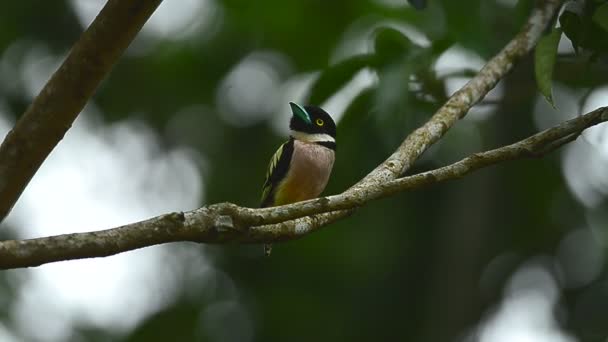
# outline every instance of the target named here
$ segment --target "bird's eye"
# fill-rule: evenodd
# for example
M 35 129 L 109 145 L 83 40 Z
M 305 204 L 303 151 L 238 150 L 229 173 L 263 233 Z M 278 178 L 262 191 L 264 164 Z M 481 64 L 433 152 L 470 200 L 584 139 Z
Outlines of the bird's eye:
M 318 126 L 322 126 L 324 125 L 324 121 L 322 119 L 318 118 L 317 120 L 316 118 L 316 123 Z

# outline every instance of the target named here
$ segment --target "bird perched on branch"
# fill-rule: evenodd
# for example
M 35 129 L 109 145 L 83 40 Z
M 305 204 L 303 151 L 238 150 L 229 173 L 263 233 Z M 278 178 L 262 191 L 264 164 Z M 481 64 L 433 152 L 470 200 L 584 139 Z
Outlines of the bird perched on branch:
M 317 197 L 324 189 L 328 181 L 335 160 L 336 142 L 336 126 L 330 115 L 321 108 L 312 106 L 301 106 L 290 101 L 292 113 L 290 124 L 291 133 L 288 141 L 282 144 L 271 158 L 262 193 L 261 207 L 267 207 L 284 205 Z M 265 255 L 270 255 L 272 245 L 266 244 L 264 248 Z

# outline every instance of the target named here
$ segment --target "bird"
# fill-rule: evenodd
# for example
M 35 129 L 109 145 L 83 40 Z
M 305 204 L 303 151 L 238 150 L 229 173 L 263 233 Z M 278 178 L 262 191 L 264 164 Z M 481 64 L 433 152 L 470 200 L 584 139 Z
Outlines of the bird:
M 289 126 L 291 131 L 289 139 L 279 147 L 270 160 L 262 190 L 261 207 L 267 207 L 278 206 L 315 198 L 321 194 L 327 184 L 334 165 L 336 148 L 336 125 L 333 119 L 326 111 L 319 107 L 308 105 L 302 106 L 290 101 L 292 114 Z M 272 249 L 271 244 L 264 244 L 264 255 L 269 256 Z

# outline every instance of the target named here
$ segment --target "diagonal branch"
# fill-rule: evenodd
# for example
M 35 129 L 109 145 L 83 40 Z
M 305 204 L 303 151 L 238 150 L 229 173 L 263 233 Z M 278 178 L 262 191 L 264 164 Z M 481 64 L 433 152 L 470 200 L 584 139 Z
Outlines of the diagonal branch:
M 314 228 L 289 224 L 295 219 L 309 215 L 359 207 L 373 200 L 428 185 L 460 178 L 479 169 L 510 160 L 539 157 L 575 139 L 585 129 L 608 120 L 608 107 L 602 107 L 584 115 L 565 122 L 513 144 L 485 152 L 474 154 L 448 166 L 383 183 L 362 186 L 355 192 L 349 192 L 279 207 L 255 209 L 240 207 L 230 203 L 215 204 L 185 213 L 173 213 L 116 228 L 94 232 L 70 234 L 25 240 L 12 240 L 0 242 L 0 269 L 36 266 L 54 261 L 107 256 L 152 245 L 177 241 L 189 241 L 207 243 L 226 243 L 230 242 L 247 243 L 275 242 L 299 238 L 312 232 Z M 311 217 L 315 226 L 327 224 L 329 213 Z
M 407 171 L 413 164 L 425 151 L 442 137 L 456 122 L 467 114 L 471 107 L 483 99 L 488 92 L 509 72 L 517 61 L 528 54 L 535 46 L 542 33 L 564 1 L 560 0 L 542 0 L 532 12 L 526 23 L 519 33 L 465 85 L 449 98 L 447 102 L 421 127 L 409 134 L 396 151 L 386 160 L 346 192 L 356 192 L 362 187 L 374 184 L 380 184 L 395 179 Z M 291 225 L 291 229 L 314 230 L 352 214 L 354 209 L 339 211 L 323 215 L 323 217 L 304 217 L 282 225 Z
M 441 137 L 497 84 L 519 59 L 528 54 L 563 1 L 559 0 L 543 0 L 531 14 L 527 23 L 519 34 L 510 41 L 504 49 L 487 63 L 473 79 L 451 97 L 428 122 L 408 136 L 394 154 L 354 186 L 342 194 L 275 208 L 256 209 L 244 208 L 228 203 L 211 205 L 190 212 L 169 214 L 116 228 L 96 232 L 71 234 L 27 240 L 15 240 L 0 242 L 0 268 L 28 267 L 61 260 L 105 256 L 156 244 L 175 241 L 189 241 L 211 243 L 239 242 L 244 243 L 273 242 L 297 238 L 346 216 L 368 201 L 412 188 L 462 176 L 478 168 L 502 161 L 491 156 L 497 149 L 481 158 L 477 155 L 460 165 L 460 173 L 451 173 L 442 168 L 419 175 L 398 179 L 415 161 L 420 155 Z M 556 141 L 574 136 L 583 129 L 606 119 L 606 110 L 602 109 L 599 115 L 595 112 L 574 120 L 582 120 L 567 135 L 555 137 L 554 131 L 549 132 L 546 138 L 531 137 L 538 140 L 549 139 L 541 147 L 547 148 L 551 143 L 558 147 Z M 531 151 L 542 154 L 537 145 L 531 144 L 528 149 L 507 150 L 508 160 L 530 156 Z M 569 127 L 573 121 L 563 124 Z
M 339 194 L 273 208 L 254 209 L 249 215 L 255 218 L 243 220 L 245 224 L 256 226 L 262 224 L 255 219 L 256 215 L 264 218 L 263 223 L 278 223 L 297 218 L 315 214 L 360 207 L 373 200 L 390 196 L 397 193 L 444 181 L 460 178 L 479 169 L 503 162 L 526 158 L 538 158 L 557 149 L 567 143 L 575 140 L 586 129 L 595 125 L 608 121 L 608 107 L 602 107 L 574 119 L 569 120 L 510 145 L 487 151 L 474 154 L 447 166 L 410 176 L 404 177 L 378 184 L 373 184 L 362 187 L 356 192 Z M 266 231 L 266 230 L 255 226 L 254 230 Z M 304 229 L 300 229 L 300 233 L 306 233 Z
M 483 99 L 513 67 L 515 63 L 525 56 L 533 49 L 544 30 L 563 1 L 557 0 L 545 0 L 540 2 L 540 6 L 534 9 L 522 30 L 466 84 L 448 99 L 446 103 L 423 125 L 408 136 L 394 153 L 354 187 L 348 190 L 356 190 L 358 186 L 367 185 L 371 183 L 380 183 L 394 179 L 405 173 L 421 155 L 432 145 L 440 139 L 458 120 L 463 118 L 473 106 Z
M 3 141 L 0 147 L 0 223 L 6 217 L 33 176 L 46 158 L 63 137 L 98 86 L 162 0 L 109 0 L 97 17 L 72 48 L 64 62 L 54 74 Z

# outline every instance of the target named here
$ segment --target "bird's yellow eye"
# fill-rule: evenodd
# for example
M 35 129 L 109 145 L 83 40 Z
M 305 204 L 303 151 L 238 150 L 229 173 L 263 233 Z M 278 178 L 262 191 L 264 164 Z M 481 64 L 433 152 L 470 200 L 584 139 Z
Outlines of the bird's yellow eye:
M 318 126 L 322 126 L 324 125 L 324 121 L 322 119 L 318 118 L 317 120 L 316 118 L 316 123 Z

